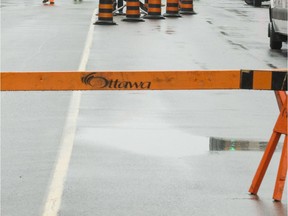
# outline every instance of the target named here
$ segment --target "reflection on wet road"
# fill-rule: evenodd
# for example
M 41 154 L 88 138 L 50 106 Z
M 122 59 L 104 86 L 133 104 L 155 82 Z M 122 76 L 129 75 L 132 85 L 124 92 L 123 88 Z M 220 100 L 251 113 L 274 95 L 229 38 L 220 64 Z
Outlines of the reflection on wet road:
M 209 150 L 212 151 L 225 151 L 246 150 L 261 150 L 261 151 L 265 150 L 267 143 L 267 142 L 246 141 L 242 140 L 229 139 L 225 139 L 210 137 L 209 142 Z

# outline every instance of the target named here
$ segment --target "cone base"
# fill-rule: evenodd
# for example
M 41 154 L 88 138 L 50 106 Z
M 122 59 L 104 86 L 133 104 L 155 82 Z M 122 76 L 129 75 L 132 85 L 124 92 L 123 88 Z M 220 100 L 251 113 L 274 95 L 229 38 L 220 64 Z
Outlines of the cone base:
M 193 11 L 181 11 L 181 9 L 179 13 L 181 14 L 188 15 L 192 15 L 197 13 L 192 10 Z
M 122 21 L 131 22 L 145 22 L 145 20 L 144 19 L 139 17 L 140 18 L 135 18 L 127 17 L 123 19 L 122 20 Z
M 165 19 L 165 17 L 161 15 L 148 15 L 150 14 L 146 15 L 142 18 L 147 19 Z
M 116 23 L 112 21 L 101 20 L 97 20 L 94 24 L 95 25 L 116 25 Z
M 179 13 L 175 14 L 165 13 L 162 15 L 165 17 L 182 17 Z

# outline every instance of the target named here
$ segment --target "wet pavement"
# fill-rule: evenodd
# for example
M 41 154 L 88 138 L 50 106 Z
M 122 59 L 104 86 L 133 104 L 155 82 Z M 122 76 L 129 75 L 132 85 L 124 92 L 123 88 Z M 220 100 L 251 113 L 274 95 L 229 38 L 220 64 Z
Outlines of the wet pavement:
M 279 111 L 273 93 L 269 91 L 151 91 L 147 92 L 133 91 L 114 91 L 82 92 L 72 154 L 68 169 L 58 214 L 62 216 L 159 215 L 208 215 L 287 216 L 287 186 L 281 202 L 273 202 L 272 197 L 281 148 L 275 153 L 261 187 L 258 196 L 252 196 L 247 192 L 263 152 L 254 148 L 249 151 L 230 148 L 226 151 L 211 151 L 211 137 L 235 142 L 244 140 L 265 143 L 269 138 Z M 166 70 L 287 68 L 287 44 L 283 44 L 282 51 L 270 51 L 267 33 L 268 7 L 255 8 L 247 5 L 242 0 L 220 0 L 214 1 L 200 0 L 193 3 L 197 14 L 176 19 L 146 20 L 142 23 L 129 23 L 121 21 L 121 16 L 114 17 L 117 26 L 93 26 L 89 55 L 85 66 L 87 70 Z M 72 92 L 1 92 L 1 214 L 7 216 L 42 216 L 60 150 L 63 133 L 68 117 Z M 98 1 L 56 1 L 55 7 L 43 6 L 40 1 L 26 0 L 21 2 L 1 0 L 2 71 L 47 71 L 78 70 L 92 20 L 97 21 L 94 11 L 98 5 Z

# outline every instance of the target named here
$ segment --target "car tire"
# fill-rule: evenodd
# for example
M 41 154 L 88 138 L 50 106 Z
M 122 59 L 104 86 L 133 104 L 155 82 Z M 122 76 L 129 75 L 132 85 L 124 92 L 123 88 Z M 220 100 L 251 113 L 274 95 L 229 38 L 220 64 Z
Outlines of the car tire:
M 244 0 L 247 5 L 253 5 L 253 0 Z
M 261 7 L 262 4 L 262 0 L 253 0 L 253 5 L 256 7 Z
M 268 26 L 268 35 L 270 38 L 270 48 L 276 50 L 280 50 L 282 47 L 282 42 L 283 41 L 279 40 L 279 36 L 277 34 L 274 30 L 274 28 L 272 22 L 270 22 Z

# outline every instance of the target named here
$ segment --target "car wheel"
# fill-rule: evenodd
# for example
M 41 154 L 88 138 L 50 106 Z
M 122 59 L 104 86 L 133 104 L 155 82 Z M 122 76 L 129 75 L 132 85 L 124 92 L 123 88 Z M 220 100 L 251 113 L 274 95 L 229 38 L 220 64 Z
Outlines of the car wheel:
M 253 5 L 256 7 L 261 7 L 262 1 L 263 0 L 253 0 Z
M 278 50 L 282 48 L 282 41 L 278 39 L 280 38 L 278 37 L 277 33 L 275 33 L 272 22 L 270 22 L 268 26 L 270 27 L 268 28 L 269 30 L 268 36 L 270 37 L 270 47 L 271 49 L 275 49 Z
M 253 5 L 253 0 L 244 0 L 246 4 L 251 5 Z

